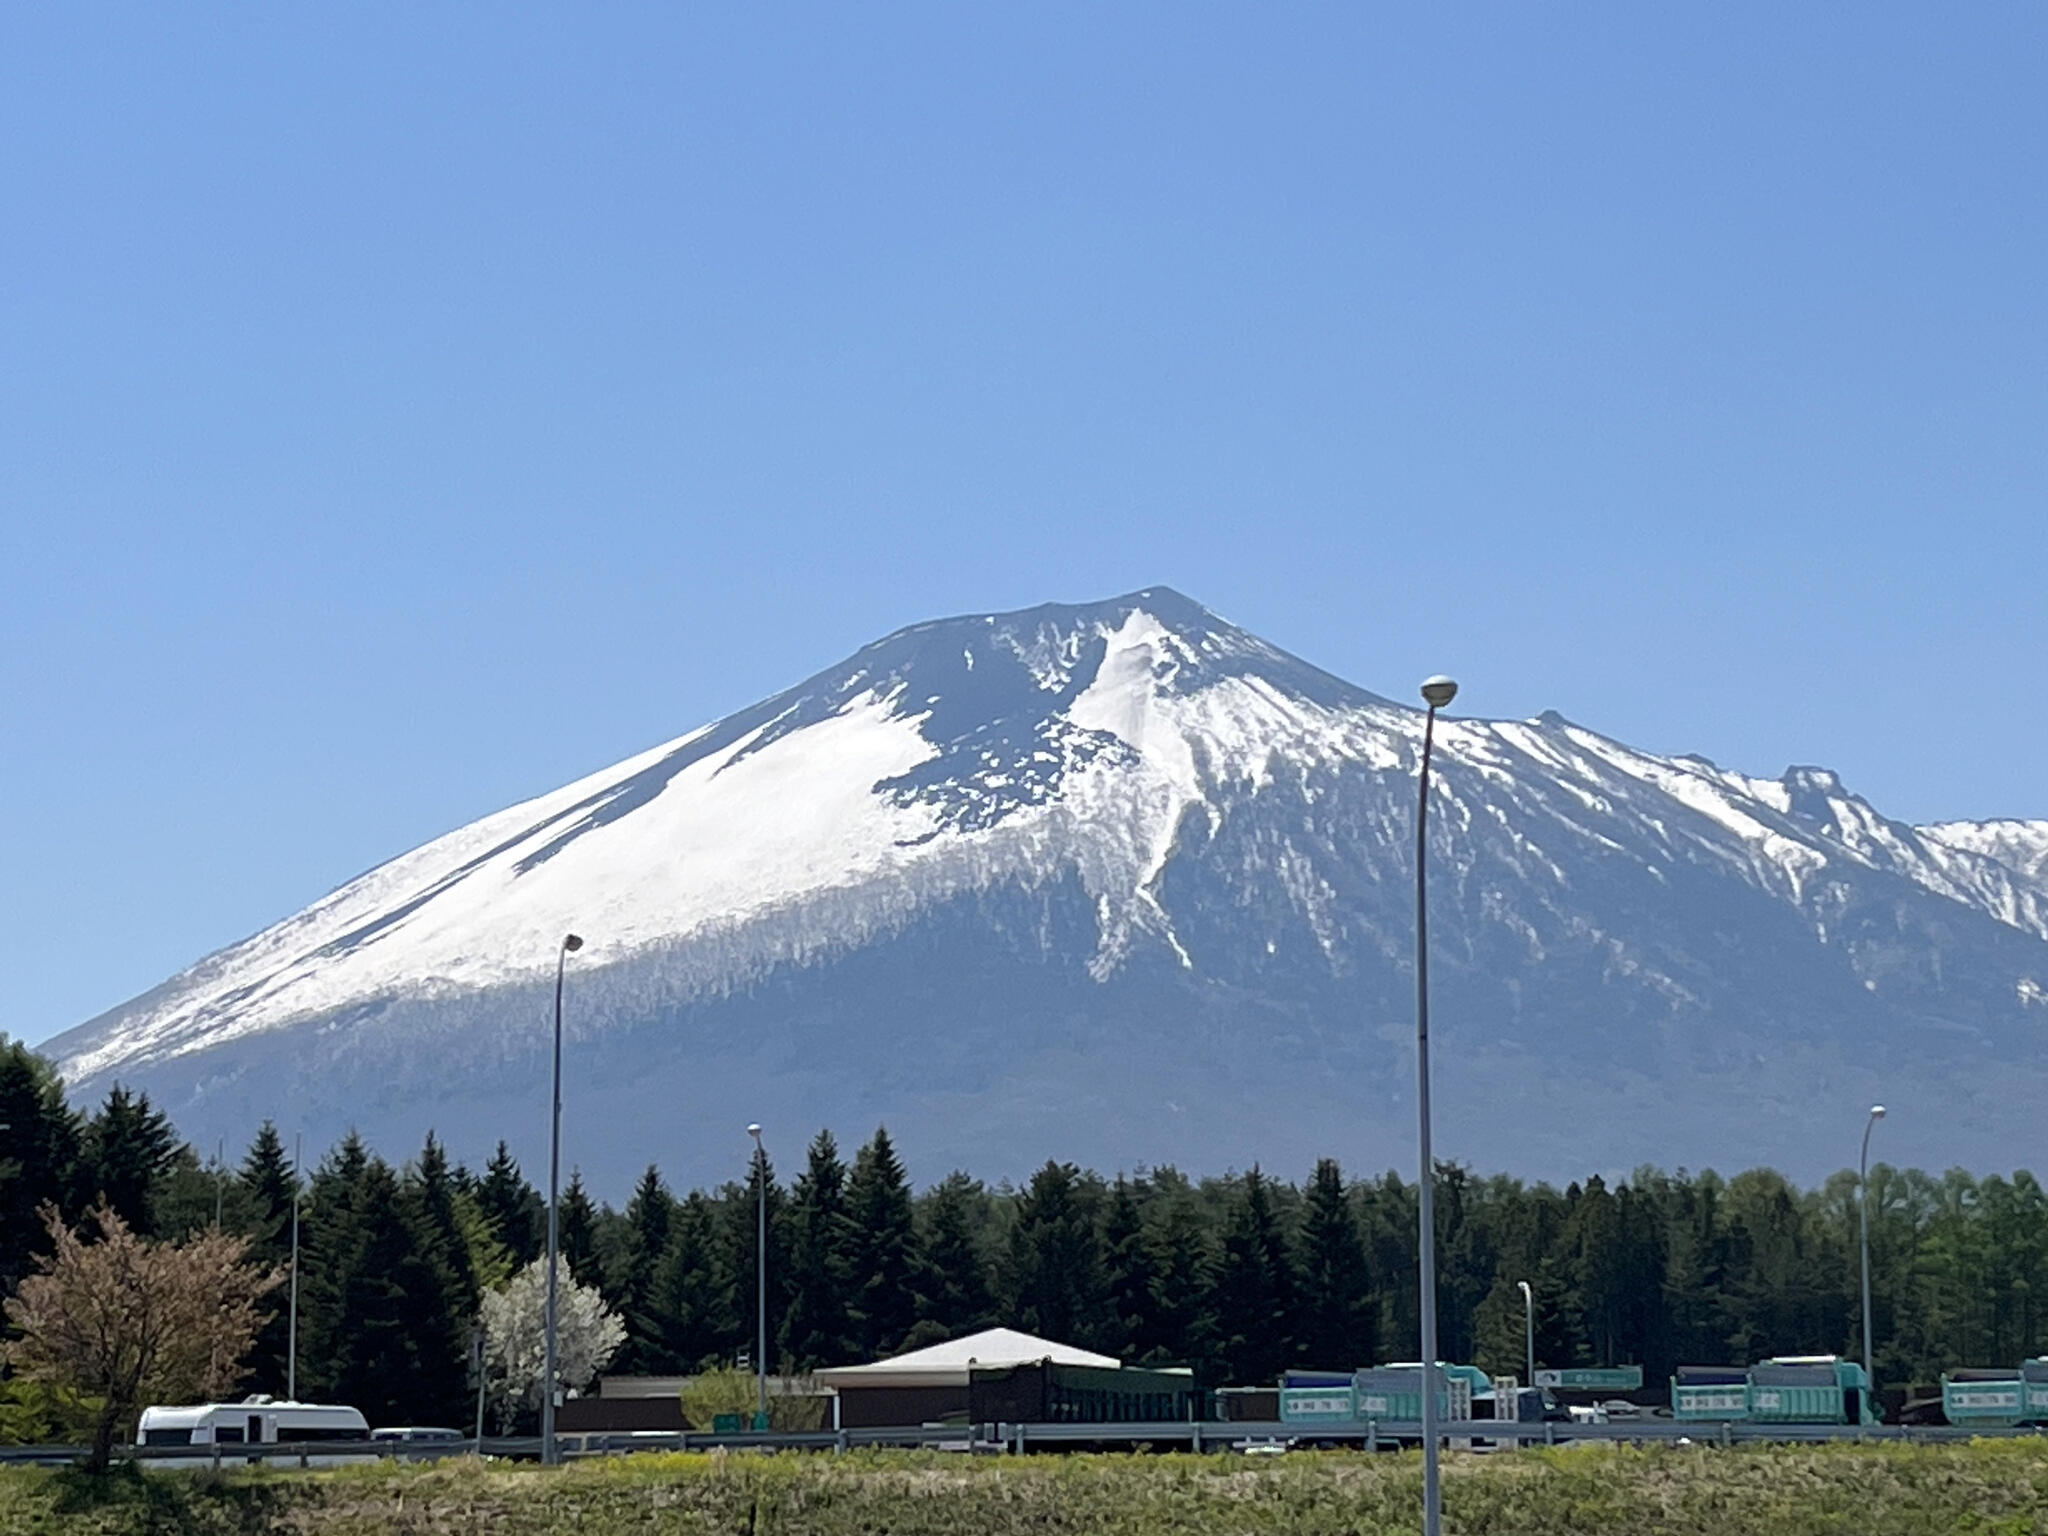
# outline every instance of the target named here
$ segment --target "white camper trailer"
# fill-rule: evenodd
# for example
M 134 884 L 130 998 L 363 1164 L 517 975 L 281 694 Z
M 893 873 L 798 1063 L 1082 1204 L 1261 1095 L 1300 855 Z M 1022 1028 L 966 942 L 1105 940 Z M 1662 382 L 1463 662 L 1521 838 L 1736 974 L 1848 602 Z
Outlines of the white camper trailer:
M 143 1447 L 211 1447 L 223 1456 L 232 1455 L 258 1459 L 250 1448 L 257 1447 L 298 1460 L 299 1454 L 319 1446 L 321 1464 L 333 1464 L 333 1449 L 339 1442 L 368 1442 L 370 1428 L 361 1412 L 349 1406 L 276 1401 L 266 1396 L 253 1396 L 240 1402 L 148 1407 L 141 1414 L 137 1440 Z

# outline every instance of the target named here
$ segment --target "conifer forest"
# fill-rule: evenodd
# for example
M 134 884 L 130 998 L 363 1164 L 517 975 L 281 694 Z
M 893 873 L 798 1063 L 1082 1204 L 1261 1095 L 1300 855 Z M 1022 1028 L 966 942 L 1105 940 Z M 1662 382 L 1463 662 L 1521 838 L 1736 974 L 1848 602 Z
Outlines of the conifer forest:
M 1106 1173 L 1050 1161 L 1020 1186 L 986 1183 L 969 1170 L 906 1170 L 885 1129 L 870 1129 L 856 1148 L 821 1129 L 789 1170 L 759 1158 L 749 1179 L 710 1189 L 674 1190 L 651 1165 L 619 1208 L 567 1178 L 559 1218 L 566 1266 L 601 1292 L 628 1332 L 610 1371 L 674 1375 L 739 1359 L 755 1339 L 756 1209 L 765 1182 L 771 1365 L 785 1371 L 864 1361 L 1000 1323 L 1139 1363 L 1191 1364 L 1204 1385 L 1271 1383 L 1285 1367 L 1343 1368 L 1414 1357 L 1416 1292 L 1415 1188 L 1398 1173 L 1344 1170 L 1335 1162 L 1197 1178 L 1163 1165 Z M 373 1423 L 467 1423 L 474 1394 L 470 1345 L 481 1296 L 545 1250 L 545 1197 L 502 1146 L 480 1169 L 454 1162 L 431 1136 L 417 1149 L 369 1148 L 353 1137 L 307 1156 L 299 1185 L 287 1136 L 267 1122 L 223 1159 L 185 1144 L 147 1098 L 116 1088 L 96 1107 L 72 1107 L 43 1059 L 12 1041 L 0 1047 L 0 1283 L 10 1293 L 50 1241 L 37 1213 L 47 1202 L 75 1221 L 100 1197 L 141 1235 L 178 1238 L 218 1221 L 270 1266 L 289 1260 L 295 1190 L 300 1224 L 298 1396 L 357 1405 Z M 1723 1174 L 1643 1169 L 1618 1182 L 1592 1176 L 1560 1188 L 1439 1166 L 1440 1326 L 1444 1357 L 1514 1374 L 1524 1363 L 1523 1280 L 1532 1285 L 1539 1366 L 1640 1364 L 1652 1383 L 1681 1363 L 1745 1363 L 1774 1353 L 1858 1352 L 1857 1205 L 1853 1171 L 1803 1190 L 1767 1168 Z M 1888 1386 L 1927 1382 L 1954 1365 L 2010 1364 L 2048 1350 L 2048 1199 L 2032 1174 L 1925 1173 L 1873 1166 L 1870 1205 L 1877 1380 Z M 287 1323 L 282 1288 L 250 1358 L 245 1390 L 285 1394 Z

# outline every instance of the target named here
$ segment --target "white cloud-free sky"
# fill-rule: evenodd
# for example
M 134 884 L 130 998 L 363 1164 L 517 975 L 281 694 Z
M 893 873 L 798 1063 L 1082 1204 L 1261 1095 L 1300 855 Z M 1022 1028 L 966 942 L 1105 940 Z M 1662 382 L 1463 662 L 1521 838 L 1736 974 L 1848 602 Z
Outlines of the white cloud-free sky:
M 1443 7 L 1041 6 L 15 8 L 0 34 L 0 959 L 10 979 L 0 1029 L 41 1040 L 411 845 L 743 705 L 912 620 L 1170 584 L 1315 663 L 1395 697 L 1447 669 L 1474 713 L 1524 716 L 1549 707 L 1651 750 L 1696 751 L 1753 773 L 1823 762 L 1896 817 L 2048 816 L 2042 658 L 2048 651 L 2048 12 L 2028 6 Z

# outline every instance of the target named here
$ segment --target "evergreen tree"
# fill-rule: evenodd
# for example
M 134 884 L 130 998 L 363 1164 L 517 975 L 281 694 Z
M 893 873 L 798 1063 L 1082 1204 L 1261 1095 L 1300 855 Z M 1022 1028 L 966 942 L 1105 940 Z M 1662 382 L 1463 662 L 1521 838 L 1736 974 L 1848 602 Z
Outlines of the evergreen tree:
M 287 1389 L 290 1318 L 288 1298 L 292 1212 L 298 1178 L 273 1122 L 265 1119 L 246 1154 L 238 1178 L 251 1217 L 249 1258 L 261 1268 L 283 1270 L 287 1278 L 268 1299 L 269 1312 L 259 1329 L 249 1360 L 250 1390 L 284 1398 Z
M 1722 1360 L 1730 1327 L 1723 1298 L 1725 1245 L 1718 1218 L 1719 1178 L 1708 1172 L 1695 1181 L 1681 1177 L 1664 1182 L 1663 1223 L 1666 1247 L 1666 1268 L 1662 1286 L 1669 1343 L 1669 1358 L 1651 1364 L 1667 1369 L 1679 1363 L 1713 1363 Z
M 429 1372 L 453 1373 L 441 1378 L 431 1375 L 421 1382 L 437 1401 L 452 1403 L 473 1384 L 467 1373 L 468 1353 L 484 1290 L 473 1265 L 460 1194 L 443 1148 L 429 1131 L 419 1157 L 400 1182 L 399 1200 L 402 1219 L 412 1233 L 415 1264 L 408 1295 L 420 1334 L 417 1346 Z
M 1375 1324 L 1376 1338 L 1390 1341 L 1386 1350 L 1396 1358 L 1411 1358 L 1416 1351 L 1395 1341 L 1419 1339 L 1419 1299 L 1418 1190 L 1391 1171 L 1357 1189 L 1361 1227 L 1367 1250 L 1369 1269 L 1378 1284 L 1380 1301 Z
M 1299 1352 L 1302 1364 L 1318 1369 L 1351 1370 L 1377 1361 L 1375 1326 L 1377 1309 L 1362 1236 L 1338 1163 L 1326 1157 L 1316 1164 L 1305 1203 L 1302 1230 L 1303 1284 Z
M 32 1267 L 33 1257 L 50 1252 L 50 1236 L 36 1212 L 47 1201 L 71 1215 L 79 1209 L 75 1185 L 80 1153 L 80 1129 L 52 1066 L 22 1044 L 0 1037 L 0 1291 L 11 1292 Z
M 919 1260 L 913 1207 L 907 1179 L 885 1128 L 880 1128 L 858 1154 L 847 1186 L 846 1203 L 851 1229 L 849 1261 L 856 1354 L 869 1359 L 895 1352 L 917 1319 L 915 1283 Z
M 722 1261 L 726 1253 L 718 1238 L 713 1206 L 701 1192 L 694 1191 L 676 1206 L 668 1243 L 655 1270 L 650 1311 L 658 1331 L 645 1350 L 651 1373 L 688 1372 L 730 1361 L 730 1349 L 717 1302 L 732 1283 Z
M 342 1219 L 324 1228 L 320 1259 L 330 1270 L 323 1287 L 334 1309 L 323 1322 L 321 1348 L 308 1353 L 309 1374 L 332 1399 L 358 1407 L 374 1423 L 458 1423 L 467 1403 L 468 1321 L 452 1315 L 446 1301 L 455 1283 L 438 1260 L 435 1234 L 422 1229 L 417 1201 L 409 1201 L 388 1164 L 372 1157 L 354 1180 Z
M 449 1298 L 451 1314 L 459 1320 L 475 1316 L 481 1286 L 472 1268 L 457 1206 L 458 1192 L 443 1148 L 430 1130 L 405 1186 L 425 1251 L 432 1262 L 447 1271 L 452 1287 Z
M 825 1132 L 788 1201 L 765 1165 L 741 1183 L 676 1199 L 650 1169 L 623 1212 L 593 1206 L 577 1175 L 564 1195 L 560 1237 L 570 1273 L 598 1274 L 635 1329 L 633 1369 L 664 1373 L 731 1361 L 754 1347 L 757 1199 L 769 1202 L 770 1365 L 837 1363 L 1002 1322 L 1141 1362 L 1189 1363 L 1204 1384 L 1268 1381 L 1287 1364 L 1342 1368 L 1413 1354 L 1416 1191 L 1393 1175 L 1352 1186 L 1325 1160 L 1300 1190 L 1262 1175 L 1194 1184 L 1168 1167 L 1111 1186 L 1071 1165 L 1048 1163 L 1020 1193 L 954 1174 L 915 1199 L 885 1132 L 847 1170 Z M 1438 1166 L 1441 1357 L 1519 1373 L 1523 1366 L 1521 1280 L 1533 1286 L 1539 1365 L 1640 1363 L 1654 1381 L 1680 1361 L 1743 1364 L 1773 1353 L 1854 1352 L 1860 1342 L 1857 1184 L 1847 1171 L 1805 1190 L 1762 1168 L 1729 1179 L 1652 1170 L 1558 1189 Z M 354 1397 L 379 1419 L 466 1415 L 465 1347 L 478 1296 L 544 1243 L 544 1207 L 502 1145 L 481 1179 L 452 1168 L 433 1137 L 401 1178 L 351 1135 L 323 1159 L 302 1202 L 301 1395 Z M 1925 1382 L 1955 1364 L 2004 1364 L 2048 1350 L 2048 1196 L 2030 1173 L 1932 1176 L 1878 1166 L 1870 1175 L 1874 1318 L 1880 1380 Z M 287 1260 L 294 1170 L 274 1125 L 264 1124 L 226 1186 L 143 1097 L 119 1089 L 83 1124 L 40 1058 L 0 1038 L 0 1279 L 16 1279 L 42 1235 L 32 1209 L 46 1199 L 72 1215 L 98 1190 L 163 1235 L 211 1226 L 215 1204 L 266 1265 Z M 252 1359 L 254 1390 L 284 1391 L 285 1291 Z
M 1461 1165 L 1439 1161 L 1437 1167 L 1435 1211 L 1439 1259 L 1438 1318 L 1439 1358 L 1448 1361 L 1470 1361 L 1476 1348 L 1475 1324 L 1478 1308 L 1491 1288 L 1498 1269 L 1499 1259 L 1490 1209 L 1497 1186 L 1476 1184 Z
M 1022 1329 L 1057 1342 L 1090 1348 L 1109 1342 L 1101 1258 L 1094 1214 L 1095 1191 L 1074 1165 L 1050 1161 L 1036 1172 L 1017 1204 L 1017 1220 L 1011 1231 L 1009 1258 L 1012 1311 Z
M 1105 1272 L 1105 1290 L 1109 1316 L 1111 1353 L 1123 1359 L 1136 1361 L 1143 1353 L 1142 1341 L 1147 1316 L 1153 1304 L 1152 1292 L 1156 1277 L 1153 1251 L 1148 1238 L 1137 1188 L 1120 1174 L 1113 1185 L 1103 1223 L 1102 1242 Z
M 1568 1273 L 1569 1264 L 1562 1256 L 1546 1256 L 1538 1265 L 1532 1288 L 1535 1314 L 1536 1354 L 1539 1369 L 1585 1363 L 1590 1357 L 1580 1323 L 1580 1310 L 1575 1301 Z
M 497 1241 L 504 1247 L 515 1269 L 523 1267 L 541 1254 L 545 1241 L 545 1202 L 524 1178 L 504 1141 L 500 1141 L 476 1189 L 476 1204 L 490 1222 Z
M 166 1116 L 152 1107 L 146 1093 L 131 1095 L 119 1084 L 113 1087 L 100 1111 L 87 1123 L 83 1140 L 84 1181 L 88 1198 L 101 1197 L 138 1237 L 156 1236 L 158 1183 L 171 1171 L 181 1145 Z
M 830 1130 L 821 1130 L 809 1147 L 807 1170 L 795 1181 L 791 1200 L 790 1305 L 782 1328 L 789 1355 L 799 1369 L 850 1363 L 859 1354 L 851 1312 L 854 1232 L 846 1201 L 846 1172 Z
M 1731 1341 L 1737 1361 L 1749 1361 L 1776 1354 L 1814 1352 L 1813 1340 L 1827 1336 L 1821 1273 L 1833 1278 L 1839 1265 L 1817 1265 L 1812 1218 L 1786 1180 L 1770 1170 L 1750 1170 L 1730 1180 L 1725 1199 L 1735 1276 L 1729 1299 L 1733 1325 Z M 1966 1358 L 1983 1359 L 1988 1342 L 1981 1328 L 1981 1315 L 1972 1311 L 1951 1336 Z M 1974 1261 L 1949 1276 L 1957 1298 L 1973 1308 L 1982 1291 L 1980 1265 Z M 1960 1201 L 1974 1195 L 1969 1176 L 1958 1170 L 1953 1192 Z M 1958 1252 L 1968 1253 L 1972 1247 L 1968 1221 L 1957 1221 Z M 1582 1234 L 1578 1250 L 1583 1256 L 1586 1239 Z
M 301 1206 L 299 1384 L 306 1400 L 329 1400 L 334 1389 L 332 1364 L 346 1352 L 353 1320 L 346 1312 L 344 1282 L 365 1239 L 362 1193 L 369 1166 L 369 1156 L 359 1136 L 351 1131 L 315 1168 Z
M 580 1169 L 572 1169 L 572 1176 L 561 1200 L 558 1223 L 558 1241 L 561 1258 L 569 1273 L 581 1284 L 596 1286 L 601 1285 L 595 1250 L 596 1209 L 580 1179 Z
M 1185 1181 L 1173 1169 L 1154 1171 L 1153 1215 L 1148 1233 L 1152 1273 L 1149 1305 L 1137 1338 L 1139 1360 L 1191 1366 L 1204 1386 L 1222 1383 L 1213 1310 L 1214 1258 L 1209 1224 Z
M 249 1234 L 251 1258 L 267 1265 L 285 1264 L 289 1259 L 291 1214 L 298 1185 L 296 1172 L 273 1122 L 265 1119 L 251 1143 L 238 1174 L 252 1218 Z
M 653 1304 L 655 1274 L 669 1245 L 675 1203 L 656 1166 L 651 1163 L 640 1178 L 626 1209 L 626 1241 L 619 1268 L 603 1287 L 627 1328 L 627 1339 L 615 1362 L 622 1373 L 656 1373 L 656 1363 L 667 1356 L 662 1341 L 664 1329 Z
M 957 1170 L 931 1189 L 920 1204 L 920 1264 L 916 1289 L 920 1323 L 932 1323 L 943 1339 L 957 1337 L 994 1325 L 995 1311 L 988 1260 L 981 1236 L 994 1225 L 990 1195 L 979 1182 Z
M 1246 1176 L 1226 1221 L 1213 1296 L 1222 1352 L 1233 1381 L 1245 1384 L 1276 1382 L 1294 1350 L 1298 1281 L 1286 1237 L 1275 1216 L 1266 1182 L 1256 1164 Z

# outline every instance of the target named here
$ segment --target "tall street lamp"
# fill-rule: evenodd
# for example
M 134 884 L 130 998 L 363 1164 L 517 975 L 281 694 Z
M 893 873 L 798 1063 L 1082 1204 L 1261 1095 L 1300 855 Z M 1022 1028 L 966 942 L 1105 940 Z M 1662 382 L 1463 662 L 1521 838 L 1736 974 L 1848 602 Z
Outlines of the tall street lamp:
M 1533 1292 L 1529 1281 L 1517 1281 L 1525 1302 L 1525 1338 L 1527 1373 L 1527 1385 L 1533 1388 L 1535 1384 L 1534 1319 Z
M 1863 1339 L 1863 1363 L 1869 1391 L 1875 1392 L 1875 1383 L 1872 1374 L 1873 1338 L 1870 1275 L 1867 1171 L 1870 1136 L 1876 1122 L 1884 1117 L 1886 1112 L 1884 1105 L 1873 1105 L 1868 1112 L 1863 1133 L 1859 1165 L 1859 1188 L 1862 1329 Z
M 561 1111 L 561 1067 L 563 979 L 567 954 L 582 948 L 583 940 L 573 932 L 564 936 L 559 949 L 554 1011 L 550 1154 L 544 1340 L 543 1393 L 541 1435 L 543 1465 L 557 1465 L 558 1454 L 555 1435 L 557 1359 L 557 1293 L 559 1162 Z
M 1434 1172 L 1431 1133 L 1428 1025 L 1426 864 L 1429 775 L 1435 713 L 1454 699 L 1458 684 L 1441 674 L 1425 680 L 1420 690 L 1427 707 L 1419 776 L 1416 860 L 1416 1012 L 1419 1162 L 1420 1355 L 1423 1383 L 1421 1398 L 1424 1471 L 1424 1536 L 1440 1536 L 1439 1454 L 1437 1420 L 1437 1336 L 1434 1225 Z
M 757 1209 L 757 1347 L 756 1364 L 758 1391 L 758 1422 L 765 1428 L 768 1411 L 768 1398 L 766 1364 L 766 1162 L 762 1139 L 762 1127 L 756 1122 L 746 1128 L 755 1145 L 754 1172 L 758 1192 Z
M 293 1160 L 293 1191 L 288 1334 L 287 1400 L 296 1403 L 296 1359 L 300 1258 L 300 1214 L 302 1183 L 302 1133 L 295 1133 Z

